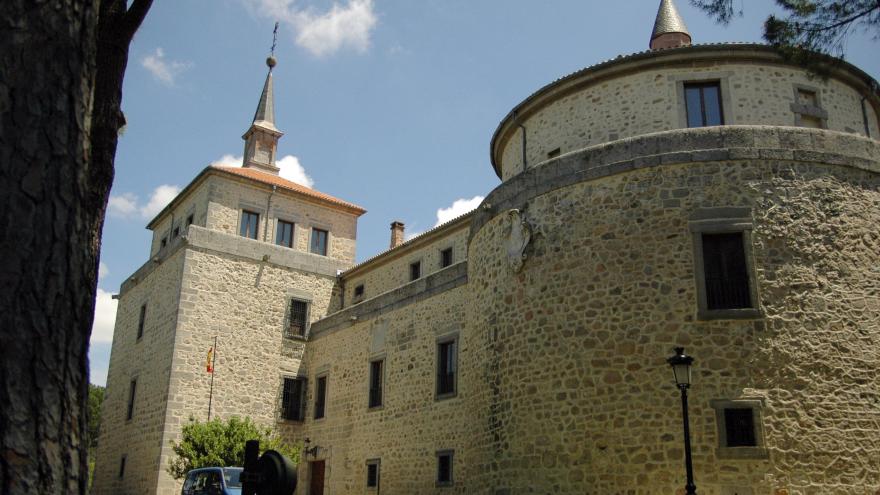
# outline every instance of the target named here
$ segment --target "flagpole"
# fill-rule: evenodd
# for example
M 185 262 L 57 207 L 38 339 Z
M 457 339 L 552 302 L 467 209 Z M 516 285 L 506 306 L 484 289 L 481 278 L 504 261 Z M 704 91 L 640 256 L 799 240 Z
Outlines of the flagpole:
M 217 352 L 217 337 L 215 335 L 212 355 L 211 370 L 210 390 L 209 394 L 208 417 L 208 422 L 211 418 L 212 400 L 213 392 L 213 388 L 215 369 L 215 364 Z

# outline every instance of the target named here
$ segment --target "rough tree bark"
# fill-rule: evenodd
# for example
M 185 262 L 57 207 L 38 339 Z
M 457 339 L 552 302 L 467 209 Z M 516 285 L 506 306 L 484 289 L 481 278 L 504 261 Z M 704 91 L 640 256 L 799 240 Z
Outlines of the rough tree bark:
M 92 325 L 101 230 L 111 182 L 118 130 L 124 122 L 120 108 L 122 82 L 131 39 L 153 0 L 134 0 L 128 8 L 125 0 L 1 0 L 0 5 L 0 229 L 0 494 L 36 493 L 87 493 L 87 461 L 88 345 Z

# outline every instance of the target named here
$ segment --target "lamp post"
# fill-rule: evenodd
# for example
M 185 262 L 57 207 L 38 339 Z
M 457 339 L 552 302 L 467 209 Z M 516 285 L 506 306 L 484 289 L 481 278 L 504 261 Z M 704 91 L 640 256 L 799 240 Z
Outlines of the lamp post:
M 673 371 L 676 384 L 681 392 L 684 439 L 685 451 L 685 460 L 687 481 L 685 486 L 687 495 L 696 495 L 696 488 L 693 478 L 693 474 L 689 423 L 687 390 L 690 386 L 691 382 L 691 368 L 694 358 L 685 354 L 682 346 L 675 348 L 675 355 L 667 359 Z

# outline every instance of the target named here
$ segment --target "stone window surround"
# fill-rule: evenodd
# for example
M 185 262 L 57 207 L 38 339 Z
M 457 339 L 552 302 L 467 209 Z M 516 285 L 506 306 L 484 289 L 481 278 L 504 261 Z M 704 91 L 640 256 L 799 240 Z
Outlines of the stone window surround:
M 382 361 L 381 370 L 382 377 L 381 384 L 381 402 L 379 405 L 370 407 L 369 403 L 369 398 L 371 371 L 368 371 L 367 382 L 367 411 L 375 411 L 384 409 L 386 396 L 387 374 L 388 376 L 387 367 L 386 350 L 372 355 L 367 359 L 368 366 L 371 366 L 373 362 Z
M 320 256 L 330 256 L 333 236 L 329 225 L 319 222 L 312 222 L 307 222 L 304 226 L 308 229 L 308 244 L 307 253 L 314 254 Z M 322 255 L 316 253 L 312 253 L 311 248 L 312 237 L 316 229 L 326 232 L 327 236 L 326 245 L 326 254 Z
M 312 420 L 316 422 L 321 422 L 325 420 L 327 416 L 327 409 L 329 393 L 329 373 L 330 375 L 329 365 L 321 368 L 316 372 L 314 380 L 314 386 L 312 410 Z M 316 418 L 315 415 L 317 407 L 317 398 L 318 384 L 321 378 L 325 378 L 324 399 L 324 407 L 323 416 Z
M 237 210 L 238 212 L 235 230 L 235 234 L 243 238 L 260 241 L 265 233 L 265 225 L 262 225 L 263 221 L 266 217 L 266 212 L 265 207 L 256 206 L 252 203 L 240 202 L 239 206 Z M 241 227 L 243 215 L 245 211 L 259 215 L 257 222 L 256 240 L 241 235 Z
M 422 256 L 408 260 L 407 265 L 407 283 L 415 281 L 425 277 L 425 264 Z M 413 278 L 412 275 L 413 270 L 412 269 L 415 264 L 419 264 L 419 275 L 417 278 Z
M 753 225 L 750 208 L 744 207 L 721 207 L 719 208 L 703 208 L 695 210 L 689 221 L 689 228 L 693 238 L 694 271 L 695 277 L 697 301 L 697 320 L 759 319 L 763 317 L 760 307 L 760 302 L 756 279 L 752 245 L 752 235 Z M 708 310 L 705 282 L 702 237 L 704 233 L 708 234 L 727 233 L 742 233 L 751 304 L 751 308 L 723 309 Z
M 715 410 L 715 414 L 718 438 L 718 447 L 715 452 L 718 459 L 738 459 L 749 460 L 769 458 L 769 453 L 765 446 L 762 412 L 764 405 L 764 399 L 760 397 L 745 397 L 736 399 L 714 399 L 710 401 L 710 406 Z M 755 432 L 755 446 L 745 447 L 728 447 L 726 437 L 725 410 L 731 408 L 747 408 L 752 409 Z
M 794 125 L 798 127 L 803 127 L 802 116 L 811 116 L 820 119 L 822 129 L 827 129 L 828 112 L 822 108 L 821 95 L 821 88 L 799 84 L 793 84 L 793 89 L 794 99 L 790 107 L 794 115 Z M 808 105 L 799 103 L 799 91 L 811 92 L 815 95 L 816 101 L 816 106 Z
M 372 458 L 366 460 L 365 465 L 367 466 L 367 470 L 369 470 L 369 466 L 373 465 L 376 466 L 376 486 L 369 486 L 369 476 L 367 476 L 366 488 L 371 491 L 378 491 L 380 485 L 381 473 L 381 458 Z
M 303 375 L 284 372 L 280 374 L 281 380 L 281 387 L 279 395 L 279 400 L 278 421 L 284 423 L 295 423 L 302 424 L 305 420 L 306 398 L 309 382 L 308 378 Z M 284 381 L 288 379 L 293 380 L 301 380 L 303 383 L 302 397 L 300 398 L 301 404 L 301 419 L 292 419 L 286 418 L 282 415 L 283 401 L 283 393 Z
M 454 449 L 445 449 L 436 451 L 435 455 L 437 459 L 437 476 L 435 480 L 435 487 L 449 487 L 454 486 Z M 449 481 L 440 482 L 439 477 L 439 460 L 441 456 L 449 456 Z
M 311 328 L 311 309 L 313 301 L 313 297 L 311 293 L 299 289 L 289 288 L 286 293 L 282 335 L 286 338 L 292 340 L 308 340 Z M 290 315 L 291 305 L 294 300 L 306 303 L 305 327 L 302 336 L 294 335 L 289 334 L 288 330 L 290 322 Z
M 729 81 L 729 78 L 735 73 L 732 71 L 715 71 L 711 72 L 702 72 L 680 73 L 669 75 L 667 79 L 675 84 L 675 88 L 678 128 L 684 129 L 688 129 L 684 84 L 718 82 L 720 93 L 721 111 L 723 118 L 723 125 L 733 125 L 736 123 L 733 118 L 733 105 Z
M 460 333 L 457 329 L 456 331 L 437 336 L 435 340 L 435 380 L 434 389 L 435 401 L 445 400 L 454 398 L 458 396 L 460 376 L 459 356 L 460 342 Z M 454 342 L 455 363 L 456 363 L 454 391 L 442 394 L 438 394 L 439 384 L 440 344 Z
M 448 244 L 438 250 L 439 256 L 439 269 L 444 269 L 455 264 L 455 252 L 453 244 Z M 448 250 L 450 251 L 450 264 L 446 266 L 443 266 L 443 253 Z

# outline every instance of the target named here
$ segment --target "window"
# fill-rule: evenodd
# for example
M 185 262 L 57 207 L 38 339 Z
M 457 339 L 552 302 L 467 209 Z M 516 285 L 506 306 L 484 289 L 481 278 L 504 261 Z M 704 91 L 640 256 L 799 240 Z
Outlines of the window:
M 721 319 L 746 319 L 762 317 L 759 301 L 754 265 L 751 252 L 751 233 L 752 229 L 751 210 L 745 207 L 698 208 L 691 216 L 689 227 L 693 234 L 694 250 L 694 267 L 697 301 L 697 317 L 702 320 Z
M 450 248 L 445 249 L 440 252 L 441 268 L 445 268 L 453 264 L 453 247 L 448 247 Z
M 304 338 L 306 334 L 308 322 L 308 312 L 309 306 L 308 302 L 291 298 L 290 302 L 288 323 L 285 336 L 289 338 Z
M 419 279 L 421 276 L 421 262 L 417 261 L 410 264 L 410 280 L 413 281 Z
M 240 226 L 240 236 L 252 239 L 257 239 L 258 226 L 259 222 L 259 215 L 260 214 L 246 210 L 242 211 Z
M 438 341 L 437 348 L 437 368 L 436 391 L 437 398 L 444 398 L 456 395 L 457 351 L 457 337 L 447 337 Z
M 749 282 L 746 264 L 742 232 L 726 233 L 702 234 L 703 256 L 707 310 L 751 308 Z
M 314 419 L 319 419 L 325 417 L 325 410 L 327 390 L 327 376 L 322 376 L 317 378 L 315 392 L 315 404 Z
M 303 410 L 305 388 L 306 382 L 304 378 L 284 378 L 282 394 L 281 415 L 283 419 L 297 421 L 302 421 L 304 417 Z
M 186 220 L 186 225 L 188 226 L 194 223 L 194 214 L 189 214 Z
M 313 228 L 312 231 L 310 246 L 310 253 L 326 256 L 327 255 L 328 241 L 328 232 L 324 230 Z
M 364 284 L 360 284 L 355 287 L 354 292 L 354 297 L 355 299 L 359 299 L 363 297 L 365 292 L 365 288 Z
M 127 409 L 127 420 L 131 420 L 133 417 L 135 398 L 136 396 L 137 380 L 131 380 L 130 385 L 129 395 Z
M 179 236 L 180 232 L 180 227 L 178 226 L 174 228 L 172 232 L 172 238 L 176 238 Z
M 724 123 L 719 82 L 716 81 L 712 82 L 690 83 L 684 83 L 685 102 L 687 118 L 687 127 L 693 127 L 716 126 Z
M 709 403 L 715 411 L 719 443 L 717 452 L 718 458 L 739 458 L 744 459 L 765 458 L 769 455 L 763 444 L 763 431 L 761 427 L 761 415 L 763 404 L 763 400 L 759 398 L 746 398 L 731 400 L 713 400 Z
M 118 476 L 120 479 L 124 478 L 126 463 L 126 457 L 127 456 L 123 455 L 120 460 L 120 462 Z
M 794 103 L 791 104 L 791 109 L 794 114 L 794 125 L 803 127 L 816 128 L 826 128 L 828 113 L 821 107 L 820 96 L 818 91 L 814 88 L 797 85 L 795 85 L 794 92 Z
M 453 483 L 453 459 L 454 451 L 450 450 L 437 451 L 437 486 L 451 486 Z
M 293 248 L 293 244 L 294 224 L 286 221 L 278 220 L 277 224 L 275 240 L 276 244 L 284 247 Z
M 143 337 L 145 322 L 146 308 L 147 308 L 146 304 L 143 304 L 140 309 L 138 326 L 137 329 L 137 335 L 136 339 L 139 340 Z
M 367 470 L 367 475 L 366 486 L 369 488 L 379 488 L 380 476 L 380 459 L 371 459 L 366 462 Z
M 167 237 L 163 237 L 160 242 L 160 249 L 164 249 L 167 245 L 168 239 Z
M 384 359 L 379 359 L 370 362 L 369 389 L 369 403 L 368 407 L 372 408 L 382 406 L 383 402 L 383 385 Z
M 559 148 L 555 148 L 547 153 L 547 158 L 550 159 L 554 158 L 560 155 L 561 149 Z

